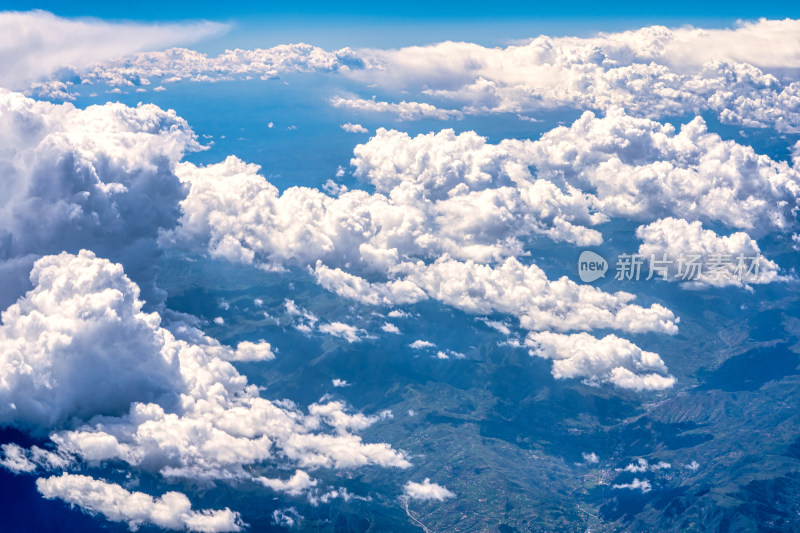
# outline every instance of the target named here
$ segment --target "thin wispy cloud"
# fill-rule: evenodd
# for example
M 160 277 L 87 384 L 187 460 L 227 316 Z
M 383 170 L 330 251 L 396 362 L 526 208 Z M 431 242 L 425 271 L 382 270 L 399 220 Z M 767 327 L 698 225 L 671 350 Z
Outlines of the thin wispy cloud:
M 144 50 L 157 50 L 180 44 L 190 44 L 209 37 L 221 35 L 231 28 L 228 24 L 206 21 L 179 23 L 159 23 L 111 22 L 90 18 L 69 19 L 60 17 L 44 11 L 0 12 L 0 86 L 15 89 L 22 89 L 43 77 L 53 75 L 58 69 L 81 69 L 100 62 L 104 62 Z

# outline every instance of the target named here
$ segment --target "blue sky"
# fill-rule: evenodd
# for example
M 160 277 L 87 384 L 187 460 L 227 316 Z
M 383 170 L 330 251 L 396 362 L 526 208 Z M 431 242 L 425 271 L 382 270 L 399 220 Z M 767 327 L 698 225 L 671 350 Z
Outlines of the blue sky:
M 349 15 L 393 18 L 462 20 L 490 18 L 513 19 L 605 17 L 675 17 L 720 18 L 765 16 L 770 18 L 796 15 L 800 10 L 796 2 L 780 1 L 745 2 L 741 1 L 716 1 L 701 2 L 682 0 L 668 2 L 606 1 L 602 2 L 583 0 L 568 2 L 521 1 L 505 2 L 491 2 L 471 0 L 456 2 L 434 2 L 422 0 L 412 0 L 401 2 L 375 2 L 357 1 L 337 2 L 311 0 L 300 3 L 247 1 L 243 2 L 221 2 L 212 0 L 163 2 L 153 0 L 109 2 L 66 2 L 51 0 L 32 2 L 22 0 L 5 2 L 6 9 L 26 10 L 36 8 L 45 9 L 64 16 L 97 16 L 105 18 L 125 18 L 147 20 L 172 20 L 190 18 L 203 18 L 218 19 L 244 17 L 300 16 L 307 17 L 338 15 Z
M 252 19 L 228 19 L 232 29 L 223 35 L 194 44 L 192 48 L 208 53 L 217 53 L 227 48 L 264 48 L 292 42 L 304 42 L 328 49 L 369 47 L 388 48 L 428 44 L 450 40 L 471 42 L 487 46 L 502 46 L 538 35 L 566 35 L 589 36 L 601 31 L 623 31 L 657 23 L 678 26 L 690 23 L 706 27 L 729 27 L 736 21 L 726 18 L 694 19 L 690 22 L 683 18 L 666 19 L 644 18 L 596 18 L 586 17 L 573 19 L 552 17 L 535 19 L 494 18 L 484 20 L 469 18 L 447 21 L 433 18 L 425 19 L 345 16 L 341 15 L 325 17 L 314 15 L 291 17 L 282 15 Z
M 201 19 L 230 22 L 232 29 L 228 34 L 194 47 L 202 51 L 214 52 L 230 47 L 252 48 L 302 41 L 325 47 L 394 47 L 450 40 L 462 40 L 487 45 L 499 45 L 540 34 L 557 35 L 585 35 L 601 31 L 617 31 L 655 24 L 678 26 L 689 24 L 706 27 L 724 27 L 733 25 L 737 19 L 800 17 L 800 3 L 787 1 L 741 2 L 680 0 L 676 2 L 599 2 L 584 0 L 569 2 L 516 1 L 512 2 L 434 2 L 419 0 L 403 2 L 333 2 L 314 0 L 301 3 L 196 1 L 158 2 L 154 0 L 107 2 L 77 2 L 12 0 L 4 3 L 5 10 L 43 9 L 65 17 L 94 17 L 117 20 L 166 21 Z

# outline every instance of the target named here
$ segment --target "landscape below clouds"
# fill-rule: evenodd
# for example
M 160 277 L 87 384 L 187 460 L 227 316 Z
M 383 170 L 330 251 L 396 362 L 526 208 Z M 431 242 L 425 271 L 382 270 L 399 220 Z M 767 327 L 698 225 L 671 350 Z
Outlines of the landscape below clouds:
M 1 13 L 0 26 L 10 30 L 0 43 L 0 235 L 0 480 L 9 528 L 21 531 L 168 530 L 481 531 L 796 530 L 800 429 L 797 421 L 800 158 L 800 22 L 792 19 L 744 21 L 728 28 L 650 26 L 584 36 L 539 36 L 501 47 L 451 41 L 398 48 L 325 48 L 303 43 L 209 53 L 181 47 L 226 32 L 230 24 L 204 22 L 157 24 L 66 19 L 44 12 Z M 581 281 L 578 258 L 587 249 L 607 263 L 608 271 L 595 281 Z M 622 258 L 640 257 L 641 276 L 624 271 Z M 687 254 L 695 256 L 696 277 L 682 271 Z M 47 523 L 24 515 L 61 517 Z

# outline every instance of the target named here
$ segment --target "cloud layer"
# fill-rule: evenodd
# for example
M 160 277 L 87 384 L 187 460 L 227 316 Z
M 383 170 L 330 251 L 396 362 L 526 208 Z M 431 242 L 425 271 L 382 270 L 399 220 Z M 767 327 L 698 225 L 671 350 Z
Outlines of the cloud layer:
M 408 102 L 404 100 L 398 103 L 376 101 L 374 97 L 370 100 L 354 97 L 335 96 L 331 101 L 331 105 L 338 108 L 346 108 L 361 113 L 387 113 L 395 115 L 401 121 L 411 121 L 425 119 L 437 119 L 460 118 L 462 114 L 456 110 L 440 109 L 428 103 Z
M 435 203 L 430 197 L 438 193 L 425 191 L 429 181 L 412 190 L 404 180 L 387 195 L 353 191 L 331 197 L 315 189 L 293 187 L 282 193 L 257 173 L 259 168 L 229 157 L 224 163 L 205 167 L 183 164 L 176 171 L 191 189 L 182 205 L 184 214 L 180 228 L 164 240 L 187 248 L 206 250 L 213 256 L 273 269 L 289 266 L 312 266 L 320 284 L 340 295 L 371 304 L 402 304 L 432 298 L 472 313 L 504 312 L 518 317 L 526 328 L 538 330 L 549 328 L 568 329 L 620 328 L 629 331 L 677 331 L 673 314 L 659 305 L 646 309 L 632 304 L 633 296 L 625 293 L 608 294 L 588 286 L 580 286 L 564 278 L 553 282 L 535 264 L 525 267 L 511 256 L 494 266 L 483 264 L 522 249 L 510 236 L 525 229 L 508 222 L 492 233 L 482 221 L 496 219 L 504 211 L 492 203 L 478 204 L 469 213 L 484 210 L 486 217 L 465 217 L 460 210 L 451 215 L 441 206 L 459 200 L 458 192 Z M 484 235 L 464 234 L 462 226 L 467 223 L 483 227 Z M 374 283 L 358 276 L 362 273 L 380 274 L 385 280 Z M 357 274 L 344 271 L 337 265 L 347 266 Z M 431 263 L 418 260 L 432 257 L 437 259 Z M 508 187 L 509 194 L 516 194 L 515 189 Z M 474 243 L 479 238 L 488 244 Z M 450 251 L 461 257 L 451 258 Z
M 17 12 L 0 12 L 0 82 L 0 86 L 19 90 L 44 77 L 59 76 L 58 70 L 70 68 L 82 70 L 98 63 L 112 60 L 143 50 L 153 50 L 180 43 L 190 43 L 209 36 L 217 35 L 227 30 L 227 25 L 209 22 L 181 24 L 156 24 L 112 23 L 94 19 L 68 19 L 59 17 L 43 11 Z
M 784 132 L 800 132 L 800 82 L 795 74 L 800 66 L 799 21 L 789 20 L 744 22 L 730 29 L 648 27 L 619 33 L 603 33 L 587 38 L 541 36 L 504 48 L 487 48 L 473 43 L 449 42 L 391 50 L 368 49 L 328 51 L 301 43 L 264 49 L 227 51 L 216 57 L 181 48 L 130 55 L 114 61 L 108 61 L 134 49 L 98 56 L 95 47 L 84 62 L 54 54 L 54 66 L 66 67 L 74 63 L 80 68 L 67 68 L 36 88 L 41 94 L 57 98 L 70 98 L 70 88 L 78 79 L 84 83 L 103 82 L 115 86 L 144 86 L 181 80 L 204 81 L 273 77 L 285 72 L 338 72 L 368 86 L 376 84 L 401 96 L 413 92 L 430 101 L 381 102 L 357 96 L 333 96 L 332 105 L 363 111 L 393 112 L 402 120 L 459 118 L 463 114 L 530 113 L 559 108 L 587 109 L 603 112 L 619 107 L 636 116 L 655 118 L 713 111 L 723 122 L 758 128 L 771 127 Z M 173 39 L 217 31 L 217 26 L 173 28 Z M 40 18 L 68 28 L 87 23 L 63 20 L 41 13 L 8 15 Z M 139 30 L 152 35 L 155 43 L 165 28 L 149 25 Z M 91 23 L 89 37 L 107 30 L 101 24 Z M 19 72 L 30 72 L 24 61 L 10 62 Z
M 55 26 L 61 32 L 82 34 L 48 56 L 52 63 L 41 74 L 66 67 L 33 89 L 44 96 L 71 99 L 70 90 L 77 80 L 84 83 L 104 82 L 114 86 L 144 86 L 181 80 L 204 81 L 274 77 L 286 72 L 339 72 L 369 87 L 376 84 L 399 95 L 413 92 L 430 101 L 381 102 L 356 96 L 333 96 L 332 105 L 363 111 L 393 112 L 402 120 L 459 118 L 462 114 L 511 113 L 535 113 L 549 109 L 568 108 L 605 112 L 618 107 L 636 116 L 656 118 L 713 111 L 723 122 L 758 128 L 771 127 L 783 132 L 800 132 L 800 82 L 796 74 L 800 65 L 799 22 L 795 20 L 743 22 L 730 29 L 676 28 L 654 26 L 618 33 L 603 33 L 587 38 L 541 36 L 504 48 L 487 48 L 473 43 L 449 42 L 391 50 L 368 49 L 328 51 L 301 43 L 254 50 L 230 50 L 214 57 L 183 48 L 133 54 L 138 49 L 208 35 L 224 28 L 207 24 L 181 27 L 107 25 L 93 21 L 69 21 L 44 13 L 6 14 L 6 25 Z M 146 34 L 151 39 L 100 54 L 94 40 L 111 31 L 124 35 L 133 30 Z M 6 44 L 8 71 L 19 76 L 43 69 L 30 69 L 29 60 L 18 60 L 13 38 Z M 83 57 L 75 57 L 76 42 L 92 49 Z M 52 41 L 52 31 L 41 42 Z
M 800 83 L 793 74 L 800 65 L 799 21 L 794 20 L 742 22 L 734 29 L 714 30 L 686 27 L 677 29 L 655 26 L 619 33 L 602 33 L 589 38 L 539 36 L 525 43 L 504 48 L 487 48 L 473 43 L 451 42 L 392 50 L 362 50 L 366 68 L 350 74 L 365 83 L 377 83 L 388 89 L 421 92 L 436 100 L 460 104 L 466 113 L 489 113 L 502 112 L 525 113 L 557 108 L 589 109 L 603 111 L 619 106 L 631 114 L 653 118 L 710 110 L 718 113 L 721 121 L 753 127 L 773 127 L 780 131 L 797 131 L 800 126 Z
M 439 131 L 415 136 L 382 128 L 353 150 L 353 173 L 371 193 L 332 182 L 325 188 L 291 187 L 282 191 L 261 176 L 259 167 L 232 156 L 215 166 L 180 162 L 187 151 L 202 149 L 185 120 L 156 106 L 109 104 L 84 108 L 43 103 L 0 88 L 0 258 L 2 322 L 0 332 L 0 423 L 51 439 L 45 447 L 2 444 L 0 465 L 14 472 L 40 475 L 38 491 L 116 521 L 180 530 L 239 531 L 244 525 L 235 510 L 195 510 L 179 491 L 152 496 L 71 471 L 111 464 L 178 484 L 238 482 L 317 503 L 354 497 L 344 489 L 324 486 L 319 469 L 408 468 L 409 456 L 386 443 L 365 443 L 359 433 L 393 418 L 391 412 L 361 413 L 329 395 L 306 407 L 266 398 L 230 362 L 267 362 L 277 357 L 271 343 L 246 341 L 229 348 L 183 322 L 167 322 L 143 302 L 159 303 L 154 264 L 160 248 L 175 248 L 270 270 L 304 269 L 325 289 L 362 304 L 389 307 L 433 300 L 474 315 L 502 314 L 516 318 L 531 355 L 551 360 L 553 377 L 632 391 L 664 391 L 677 383 L 660 356 L 617 335 L 676 334 L 680 318 L 661 304 L 640 305 L 632 293 L 610 292 L 550 275 L 534 261 L 538 241 L 594 246 L 603 242 L 603 224 L 617 218 L 635 222 L 641 255 L 676 259 L 684 252 L 697 252 L 705 269 L 717 258 L 760 255 L 757 238 L 795 231 L 800 181 L 797 152 L 792 162 L 783 162 L 710 132 L 703 118 L 686 119 L 679 129 L 656 119 L 712 111 L 725 123 L 793 132 L 800 130 L 800 42 L 797 21 L 761 21 L 726 30 L 652 28 L 580 39 L 543 37 L 496 50 L 463 42 L 393 50 L 325 50 L 302 43 L 255 50 L 229 50 L 215 57 L 182 48 L 132 54 L 136 50 L 207 36 L 222 29 L 214 24 L 155 26 L 65 20 L 43 13 L 0 13 L 1 83 L 64 99 L 79 81 L 140 88 L 185 80 L 266 79 L 286 73 L 327 73 L 385 87 L 387 102 L 354 94 L 325 96 L 338 113 L 379 113 L 402 120 L 454 120 L 472 114 L 527 113 L 566 108 L 586 110 L 577 120 L 532 140 L 505 139 L 493 144 L 474 132 Z M 286 299 L 292 327 L 357 343 L 368 332 L 340 321 L 326 321 Z M 694 285 L 743 287 L 783 280 L 777 264 L 765 258 L 757 274 L 747 281 L 704 275 Z M 403 485 L 404 500 L 445 501 L 456 494 L 428 479 Z M 421 339 L 403 346 L 445 358 L 462 355 Z M 613 488 L 651 491 L 650 481 L 636 479 Z M 666 467 L 641 460 L 624 470 L 639 473 Z M 288 508 L 274 519 L 290 525 L 301 517 Z M 511 324 L 485 319 L 486 323 L 509 337 Z M 343 131 L 364 135 L 366 127 L 346 121 Z M 385 322 L 383 332 L 399 336 L 398 327 Z

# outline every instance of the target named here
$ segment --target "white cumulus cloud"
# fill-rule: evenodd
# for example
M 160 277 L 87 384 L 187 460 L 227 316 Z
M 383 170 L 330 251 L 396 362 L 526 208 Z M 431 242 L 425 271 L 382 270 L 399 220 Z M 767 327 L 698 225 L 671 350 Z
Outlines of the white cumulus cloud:
M 46 257 L 37 261 L 31 273 L 34 289 L 2 313 L 0 331 L 0 365 L 4 378 L 0 384 L 0 423 L 41 431 L 66 424 L 74 417 L 85 420 L 97 414 L 114 415 L 124 414 L 134 400 L 168 402 L 169 398 L 184 387 L 178 360 L 174 353 L 161 349 L 165 341 L 159 327 L 159 315 L 143 313 L 138 287 L 125 276 L 120 265 L 96 258 L 93 253 L 84 251 L 77 256 L 66 254 Z M 124 373 L 113 370 L 124 367 Z
M 367 333 L 360 329 L 351 325 L 336 321 L 334 322 L 322 324 L 318 327 L 319 332 L 344 339 L 348 342 L 351 343 L 359 341 Z
M 620 388 L 638 390 L 660 390 L 672 387 L 676 379 L 668 373 L 666 365 L 657 354 L 643 350 L 627 340 L 611 334 L 599 339 L 586 333 L 566 335 L 549 332 L 530 333 L 525 344 L 530 347 L 532 355 L 553 360 L 552 374 L 557 379 L 582 378 L 589 384 L 610 383 Z
M 506 313 L 517 317 L 522 327 L 531 330 L 589 330 L 599 328 L 611 328 L 634 332 L 654 331 L 672 334 L 677 332 L 677 319 L 671 311 L 657 303 L 647 308 L 631 303 L 635 296 L 626 292 L 608 293 L 588 285 L 580 285 L 564 277 L 550 281 L 543 270 L 533 264 L 526 266 L 513 257 L 494 267 L 469 261 L 461 262 L 445 257 L 429 265 L 418 263 L 408 266 L 407 279 L 423 289 L 433 298 L 468 312 L 479 314 L 494 312 Z
M 599 456 L 594 452 L 583 452 L 582 457 L 585 463 L 590 464 L 595 464 L 599 463 Z
M 349 123 L 342 124 L 341 127 L 343 130 L 349 133 L 367 133 L 370 131 L 363 126 L 359 124 L 352 124 L 354 123 Z
M 295 474 L 288 479 L 284 480 L 277 478 L 267 478 L 262 476 L 255 478 L 257 482 L 276 491 L 285 492 L 291 495 L 298 495 L 317 485 L 317 481 L 313 480 L 307 473 L 301 470 L 296 470 Z
M 72 505 L 76 505 L 88 512 L 100 514 L 112 522 L 125 522 L 133 531 L 142 525 L 154 525 L 163 529 L 202 532 L 237 532 L 243 530 L 245 526 L 238 513 L 226 508 L 222 510 L 193 510 L 190 501 L 184 494 L 176 492 L 168 492 L 157 498 L 141 492 L 131 492 L 118 485 L 82 475 L 64 473 L 59 476 L 38 479 L 36 483 L 37 489 L 45 498 L 52 499 L 58 498 Z
M 104 60 L 94 59 L 90 53 L 87 61 L 82 61 L 71 68 L 56 72 L 50 80 L 32 86 L 32 90 L 42 92 L 45 97 L 69 98 L 76 80 L 83 84 L 103 83 L 114 87 L 118 92 L 121 87 L 137 87 L 159 84 L 155 90 L 166 90 L 162 85 L 184 80 L 196 82 L 209 82 L 238 79 L 273 79 L 283 73 L 347 71 L 351 68 L 360 68 L 363 62 L 348 48 L 331 52 L 303 43 L 277 45 L 268 49 L 245 50 L 241 49 L 227 50 L 217 56 L 210 56 L 190 49 L 180 48 L 134 53 L 116 54 Z M 292 126 L 286 129 L 296 129 Z
M 441 501 L 455 497 L 455 494 L 446 488 L 435 483 L 432 483 L 429 478 L 425 478 L 422 483 L 410 481 L 404 485 L 404 495 L 409 498 L 417 500 L 430 501 L 430 500 Z
M 386 113 L 395 115 L 400 121 L 413 121 L 427 119 L 436 119 L 443 120 L 451 118 L 460 118 L 462 114 L 458 110 L 441 109 L 431 104 L 422 102 L 408 102 L 404 100 L 398 103 L 393 103 L 381 101 L 376 101 L 374 97 L 368 100 L 363 98 L 336 96 L 330 100 L 333 107 L 344 108 L 363 113 Z
M 617 489 L 638 490 L 642 492 L 643 494 L 651 491 L 652 487 L 651 483 L 647 480 L 641 480 L 638 478 L 634 478 L 631 482 L 627 483 L 619 484 L 614 484 L 611 488 Z
M 408 345 L 413 349 L 417 349 L 432 348 L 436 346 L 435 344 L 429 341 L 418 339 Z
M 155 273 L 153 265 L 158 255 L 156 240 L 160 228 L 169 229 L 175 226 L 179 215 L 179 203 L 186 194 L 172 167 L 186 151 L 200 149 L 188 124 L 172 111 L 164 111 L 153 105 L 130 107 L 112 103 L 80 109 L 69 104 L 57 105 L 32 100 L 19 94 L 0 89 L 0 158 L 3 176 L 0 199 L 0 272 L 4 279 L 19 281 L 0 285 L 0 307 L 5 308 L 29 287 L 26 278 L 34 259 L 43 255 L 88 248 L 123 263 L 145 292 L 147 299 L 157 303 L 160 296 L 153 283 Z
M 684 281 L 696 285 L 727 286 L 743 286 L 768 283 L 784 279 L 779 273 L 780 269 L 777 264 L 763 257 L 757 243 L 746 232 L 736 232 L 726 236 L 722 236 L 709 229 L 704 229 L 700 221 L 693 222 L 669 217 L 638 228 L 635 235 L 643 241 L 638 251 L 645 259 L 658 266 L 669 281 Z
M 366 68 L 348 74 L 367 84 L 376 83 L 389 90 L 417 92 L 462 105 L 465 113 L 486 113 L 501 112 L 524 113 L 565 107 L 604 111 L 619 106 L 632 114 L 653 118 L 709 110 L 716 112 L 722 121 L 754 127 L 773 127 L 781 131 L 797 131 L 800 127 L 800 84 L 796 74 L 800 59 L 799 20 L 742 22 L 732 29 L 676 28 L 654 26 L 618 33 L 603 33 L 585 38 L 540 36 L 502 48 L 490 48 L 467 42 L 449 42 L 391 50 L 361 50 Z
M 263 361 L 268 361 L 274 359 L 275 355 L 269 342 L 261 340 L 257 343 L 246 341 L 240 342 L 233 353 L 233 357 L 227 360 L 244 362 Z

